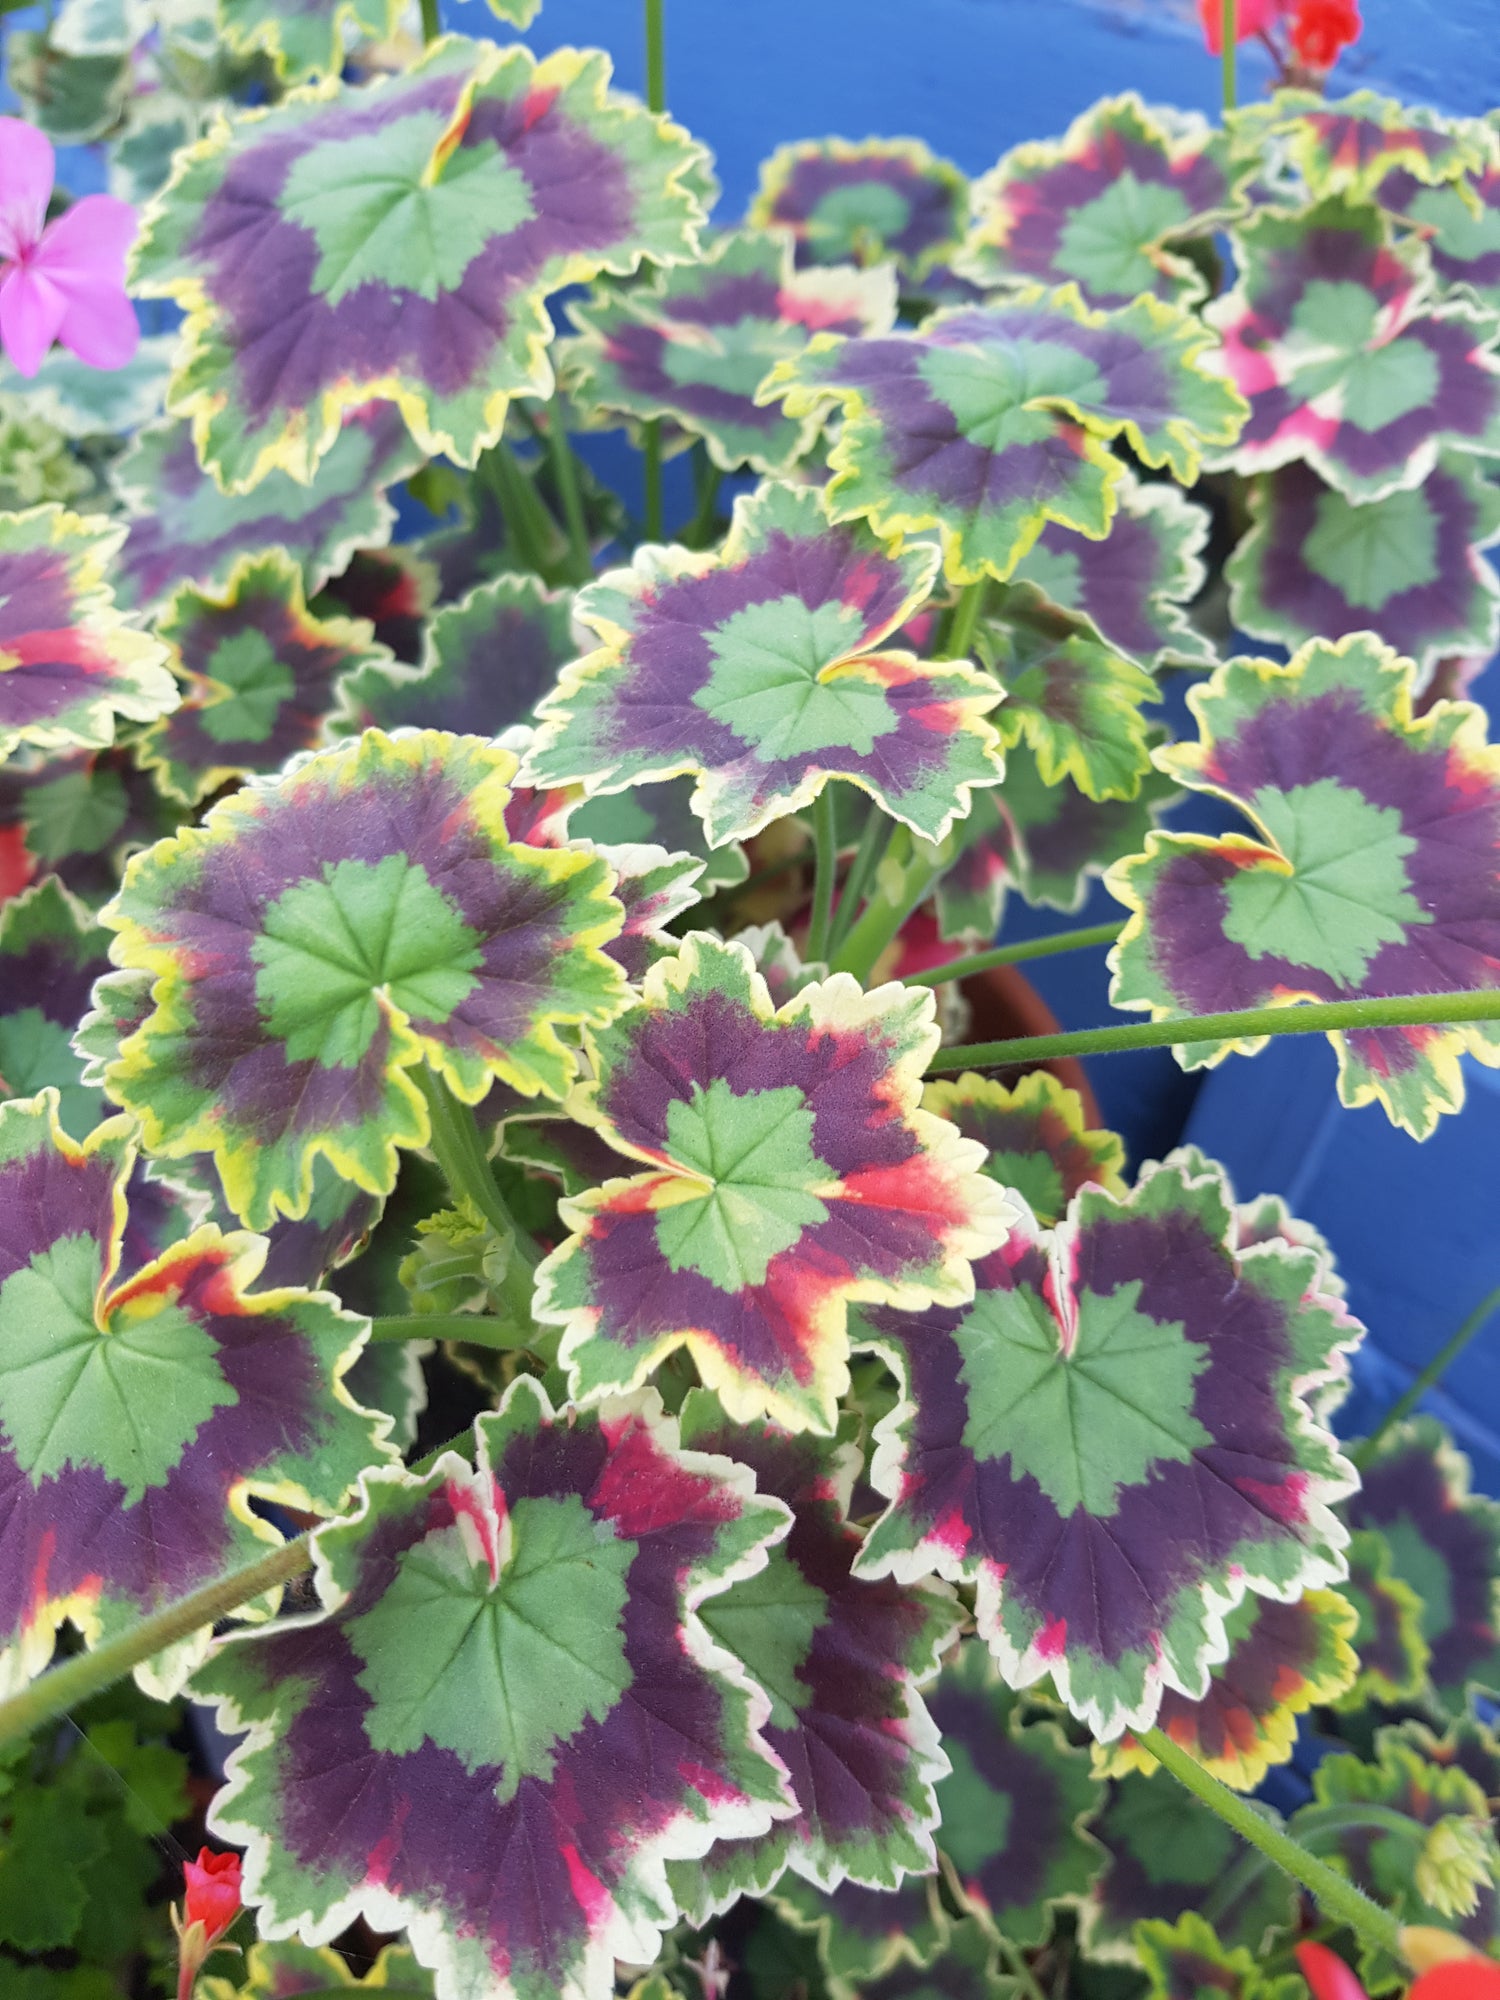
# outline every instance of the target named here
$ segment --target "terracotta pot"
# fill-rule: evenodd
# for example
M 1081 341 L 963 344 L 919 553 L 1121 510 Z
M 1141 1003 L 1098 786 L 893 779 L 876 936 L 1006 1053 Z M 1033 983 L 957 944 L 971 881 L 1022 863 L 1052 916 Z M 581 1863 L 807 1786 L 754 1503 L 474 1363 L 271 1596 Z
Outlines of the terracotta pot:
M 978 1043 L 1061 1032 L 1057 1019 L 1018 966 L 998 966 L 963 981 L 960 989 L 971 1011 L 972 1021 L 965 1039 Z M 1013 1083 L 1029 1069 L 1044 1068 L 1082 1098 L 1086 1124 L 1094 1128 L 1102 1125 L 1098 1104 L 1082 1064 L 1075 1058 L 1063 1058 L 1041 1063 L 1008 1065 L 1002 1080 Z

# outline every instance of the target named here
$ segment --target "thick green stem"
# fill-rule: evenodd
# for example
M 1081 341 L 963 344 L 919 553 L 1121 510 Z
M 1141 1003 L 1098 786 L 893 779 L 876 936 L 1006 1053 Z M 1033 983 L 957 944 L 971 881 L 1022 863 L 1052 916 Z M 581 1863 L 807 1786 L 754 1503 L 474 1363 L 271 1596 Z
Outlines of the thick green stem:
M 1221 62 L 1222 92 L 1222 108 L 1226 114 L 1233 111 L 1237 105 L 1238 0 L 1222 0 L 1221 31 L 1222 39 Z
M 440 0 L 420 0 L 420 15 L 424 42 L 429 44 L 439 38 L 442 32 L 440 8 Z
M 834 798 L 832 784 L 826 782 L 814 805 L 815 882 L 806 956 L 809 962 L 824 962 L 828 954 L 837 870 L 837 841 Z
M 843 884 L 836 910 L 830 938 L 830 949 L 837 950 L 842 944 L 858 914 L 883 845 L 889 836 L 890 824 L 882 813 L 871 803 L 861 836 Z
M 909 828 L 897 823 L 877 872 L 877 890 L 830 961 L 831 969 L 849 971 L 863 983 L 867 981 L 876 962 L 949 864 L 934 851 L 931 860 L 918 857 Z
M 953 959 L 944 964 L 907 976 L 904 984 L 936 986 L 974 976 L 993 968 L 1107 944 L 1119 936 L 1124 920 L 1112 923 L 1066 931 Z
M 567 529 L 573 582 L 580 584 L 588 582 L 594 571 L 576 462 L 558 403 L 554 401 L 549 416 L 547 440 L 553 474 Z
M 1449 1368 L 1500 1307 L 1500 1285 L 1483 1298 L 1382 1419 L 1370 1435 L 1349 1453 L 1352 1462 L 1362 1473 L 1373 1459 L 1381 1442 L 1388 1432 L 1407 1417 L 1431 1388 L 1439 1382 Z
M 968 657 L 989 590 L 989 577 L 982 577 L 966 587 L 953 609 L 947 631 L 936 657 L 947 660 L 958 660 Z
M 652 419 L 642 425 L 644 499 L 643 508 L 643 539 L 649 542 L 659 542 L 663 535 L 662 452 L 660 420 Z
M 513 1219 L 496 1182 L 472 1108 L 459 1102 L 436 1074 L 424 1066 L 413 1073 L 427 1104 L 431 1129 L 429 1147 L 454 1197 L 468 1199 L 510 1251 L 499 1293 L 507 1309 L 526 1336 L 525 1345 L 536 1344 L 532 1310 L 535 1268 L 541 1256 L 530 1236 Z
M 929 1067 L 933 1072 L 995 1066 L 1252 1037 L 1418 1025 L 1446 1025 L 1500 1019 L 1500 989 L 1472 992 L 1277 1006 L 1199 1016 L 1176 1017 L 1162 1022 L 1133 1023 L 940 1050 Z
M 0 1744 L 25 1737 L 124 1678 L 133 1669 L 257 1597 L 295 1579 L 313 1566 L 307 1536 L 281 1545 L 146 1618 L 114 1640 L 56 1666 L 0 1704 Z
M 1140 1743 L 1202 1804 L 1311 1894 L 1328 1917 L 1349 1926 L 1363 1942 L 1400 1960 L 1399 1923 L 1394 1915 L 1380 1907 L 1343 1876 L 1257 1812 L 1246 1800 L 1228 1789 L 1161 1730 L 1154 1728 L 1140 1735 Z
M 666 107 L 665 41 L 664 36 L 664 0 L 644 0 L 645 69 L 647 105 L 653 112 L 663 112 Z
M 415 1314 L 378 1317 L 371 1322 L 371 1341 L 386 1343 L 420 1339 L 451 1340 L 502 1351 L 515 1351 L 530 1344 L 533 1336 L 530 1327 L 520 1327 L 477 1312 L 450 1314 Z

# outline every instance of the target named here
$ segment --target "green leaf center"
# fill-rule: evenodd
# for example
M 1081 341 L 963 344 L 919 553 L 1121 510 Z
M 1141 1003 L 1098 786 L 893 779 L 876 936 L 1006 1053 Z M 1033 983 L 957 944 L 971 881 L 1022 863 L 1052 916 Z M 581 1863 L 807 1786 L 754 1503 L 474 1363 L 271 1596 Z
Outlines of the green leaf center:
M 810 756 L 831 748 L 849 749 L 864 757 L 898 725 L 881 686 L 861 675 L 838 672 L 838 667 L 859 645 L 864 625 L 857 607 L 837 602 L 808 606 L 799 595 L 792 594 L 744 606 L 708 635 L 713 657 L 709 680 L 692 696 L 695 704 L 732 731 L 764 761 Z
M 475 973 L 483 957 L 462 917 L 421 868 L 398 853 L 372 863 L 351 859 L 325 865 L 322 874 L 291 886 L 265 913 L 261 934 L 252 940 L 258 1002 L 270 1028 L 285 1041 L 288 1060 L 314 1059 L 328 1067 L 356 1067 L 376 1032 L 380 1017 L 377 991 L 408 1014 L 437 1022 L 446 1021 L 478 983 Z
M 800 1091 L 791 1085 L 736 1095 L 724 1079 L 716 1077 L 706 1090 L 695 1082 L 691 1099 L 673 1101 L 668 1110 L 668 1147 L 673 1158 L 707 1185 L 701 1189 L 684 1181 L 679 1198 L 656 1213 L 657 1242 L 671 1269 L 692 1268 L 724 1292 L 734 1293 L 764 1283 L 770 1261 L 796 1244 L 805 1229 L 823 1224 L 829 1211 L 812 1189 L 830 1184 L 830 1175 L 812 1150 L 813 1114 Z
M 220 1408 L 237 1404 L 239 1395 L 221 1374 L 212 1335 L 173 1303 L 145 1294 L 106 1332 L 96 1322 L 95 1294 L 100 1278 L 100 1250 L 92 1235 L 78 1234 L 61 1238 L 0 1284 L 0 1421 L 17 1462 L 35 1485 L 69 1467 L 97 1469 L 124 1487 L 126 1506 L 136 1505 L 148 1489 L 162 1484 L 202 1425 Z
M 401 1554 L 391 1584 L 370 1610 L 348 1622 L 348 1637 L 363 1664 L 357 1678 L 374 1702 L 363 1726 L 375 1749 L 399 1755 L 415 1751 L 425 1739 L 456 1754 L 470 1772 L 497 1767 L 496 1795 L 506 1803 L 526 1778 L 551 1779 L 554 1750 L 586 1724 L 607 1717 L 632 1683 L 622 1635 L 628 1572 L 637 1549 L 595 1518 L 577 1495 L 519 1499 L 503 1525 L 497 1576 L 460 1526 L 437 1530 Z
M 1403 832 L 1400 810 L 1377 803 L 1329 777 L 1307 785 L 1255 794 L 1253 810 L 1291 867 L 1288 874 L 1270 865 L 1240 870 L 1226 885 L 1225 933 L 1253 957 L 1274 956 L 1317 969 L 1344 985 L 1358 985 L 1381 947 L 1403 941 L 1408 927 L 1432 921 L 1410 891 L 1404 861 L 1417 843 Z
M 430 166 L 448 123 L 437 111 L 411 111 L 375 131 L 318 144 L 292 162 L 278 206 L 282 214 L 314 235 L 320 254 L 312 285 L 332 306 L 366 283 L 432 300 L 458 287 L 469 265 L 495 237 L 512 232 L 535 215 L 526 177 L 504 159 L 492 141 L 454 150 L 434 179 Z
M 1186 1339 L 1181 1323 L 1149 1318 L 1138 1309 L 1141 1282 L 1132 1281 L 1107 1294 L 1085 1291 L 1078 1296 L 1076 1335 L 1067 1349 L 1044 1299 L 1029 1289 L 983 1292 L 954 1335 L 964 1358 L 962 1376 L 969 1396 L 964 1442 L 981 1460 L 1009 1458 L 1013 1477 L 1032 1476 L 1064 1517 L 1082 1509 L 1101 1519 L 1115 1514 L 1122 1488 L 1143 1485 L 1158 1462 L 1185 1462 L 1214 1439 L 1193 1412 L 1195 1379 L 1208 1362 L 1208 1350 Z

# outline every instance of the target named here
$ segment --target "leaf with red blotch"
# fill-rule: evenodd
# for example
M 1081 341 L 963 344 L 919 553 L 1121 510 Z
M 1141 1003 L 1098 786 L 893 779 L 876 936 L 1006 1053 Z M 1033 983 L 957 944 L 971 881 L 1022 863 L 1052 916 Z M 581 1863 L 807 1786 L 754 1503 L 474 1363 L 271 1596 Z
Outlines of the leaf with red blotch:
M 1087 1185 L 1054 1232 L 1026 1217 L 997 1252 L 978 1263 L 973 1305 L 917 1313 L 863 1306 L 850 1337 L 883 1353 L 903 1384 L 903 1400 L 879 1428 L 871 1481 L 891 1502 L 870 1532 L 858 1569 L 908 1580 L 933 1572 L 977 1586 L 976 1621 L 1010 1685 L 1024 1687 L 1051 1673 L 1063 1701 L 1102 1740 L 1152 1726 L 1169 1688 L 1200 1701 L 1226 1644 L 1224 1617 L 1250 1591 L 1285 1599 L 1340 1577 L 1347 1535 L 1330 1510 L 1355 1479 L 1310 1403 L 1315 1391 L 1347 1374 L 1346 1353 L 1363 1329 L 1313 1289 L 1314 1255 L 1275 1243 L 1237 1253 L 1233 1207 L 1222 1169 L 1188 1154 L 1146 1169 L 1123 1201 Z
M 150 1150 L 165 1157 L 212 1151 L 229 1205 L 253 1227 L 306 1213 L 318 1154 L 369 1195 L 389 1193 L 401 1148 L 427 1144 L 429 1115 L 410 1071 L 424 1061 L 467 1103 L 478 1102 L 496 1077 L 528 1095 L 562 1099 L 577 1068 L 570 1031 L 586 1019 L 602 1025 L 624 1002 L 626 981 L 602 949 L 623 921 L 606 866 L 594 855 L 515 841 L 508 825 L 515 758 L 479 737 L 371 730 L 348 744 L 298 761 L 277 780 L 258 780 L 213 807 L 202 824 L 136 857 L 103 920 L 117 932 L 113 955 L 123 968 L 153 974 L 152 1011 L 106 1068 L 106 1089 L 144 1120 Z
M 207 591 L 222 589 L 242 557 L 281 547 L 300 567 L 308 595 L 314 594 L 362 548 L 378 548 L 388 540 L 397 515 L 388 491 L 423 462 L 396 409 L 374 405 L 347 413 L 339 435 L 309 485 L 278 471 L 267 476 L 251 495 L 226 495 L 197 459 L 190 423 L 172 418 L 139 431 L 111 470 L 111 482 L 126 503 L 126 540 L 110 568 L 120 606 L 145 612 L 189 582 Z
M 1392 1547 L 1379 1528 L 1361 1528 L 1352 1533 L 1348 1555 L 1349 1571 L 1341 1592 L 1354 1605 L 1359 1620 L 1353 1639 L 1359 1669 L 1355 1680 L 1334 1706 L 1347 1712 L 1377 1702 L 1390 1706 L 1418 1698 L 1427 1685 L 1431 1651 L 1423 1632 L 1426 1605 L 1413 1586 L 1396 1572 Z
M 447 1451 L 427 1475 L 380 1471 L 364 1479 L 359 1511 L 313 1541 L 322 1612 L 220 1645 L 194 1689 L 219 1701 L 222 1727 L 251 1731 L 210 1814 L 213 1831 L 246 1845 L 246 1897 L 264 1930 L 325 1943 L 361 1915 L 377 1932 L 406 1928 L 418 1961 L 434 1969 L 440 2000 L 607 2000 L 617 1958 L 649 1965 L 675 1916 L 665 1866 L 701 1855 L 715 1838 L 755 1837 L 791 1808 L 782 1771 L 759 1734 L 770 1702 L 707 1631 L 703 1614 L 730 1585 L 754 1576 L 789 1525 L 784 1506 L 754 1494 L 749 1473 L 725 1460 L 682 1448 L 654 1393 L 555 1416 L 534 1379 L 519 1377 L 496 1412 L 478 1418 L 476 1466 Z
M 57 1124 L 55 1092 L 0 1105 L 0 1504 L 7 1558 L 0 1568 L 0 1685 L 14 1688 L 44 1667 L 61 1624 L 71 1621 L 90 1648 L 109 1642 L 149 1614 L 261 1553 L 275 1534 L 249 1510 L 252 1497 L 331 1515 L 363 1469 L 390 1456 L 385 1421 L 354 1405 L 342 1383 L 368 1328 L 324 1296 L 288 1289 L 253 1292 L 266 1248 L 261 1239 L 202 1226 L 137 1271 L 121 1274 L 136 1146 L 128 1119 L 111 1119 L 78 1145 Z M 151 1691 L 174 1693 L 210 1643 L 204 1630 L 136 1670 Z
M 1027 1949 L 1046 1942 L 1057 1910 L 1065 1906 L 1082 1909 L 1105 1858 L 1086 1828 L 1104 1801 L 1104 1790 L 1091 1771 L 1087 1750 L 1071 1745 L 1055 1721 L 1023 1721 L 1020 1702 L 1002 1682 L 982 1642 L 969 1639 L 945 1669 L 928 1702 L 953 1768 L 937 1787 L 941 1820 L 936 1838 L 962 1902 L 987 1929 Z
M 172 710 L 179 698 L 159 641 L 128 626 L 116 611 L 108 577 L 125 532 L 116 521 L 75 515 L 54 504 L 0 517 L 0 762 L 25 745 L 48 751 L 109 746 L 118 720 L 149 721 Z
M 1072 285 L 1050 292 L 1036 287 L 995 304 L 936 312 L 915 331 L 852 339 L 823 334 L 774 370 L 758 393 L 798 417 L 837 412 L 843 419 L 822 498 L 833 520 L 865 519 L 880 537 L 937 531 L 949 580 L 967 584 L 986 576 L 1008 579 L 1051 520 L 1098 539 L 1108 533 L 1125 464 L 1108 446 L 1123 435 L 1138 458 L 1190 484 L 1206 449 L 1227 449 L 1239 435 L 1247 407 L 1238 392 L 1204 364 L 1212 336 L 1200 321 L 1146 296 L 1109 313 L 1090 310 Z
M 914 1588 L 859 1579 L 852 1570 L 862 1537 L 846 1516 L 863 1461 L 848 1418 L 833 1439 L 790 1433 L 775 1424 L 731 1425 L 714 1397 L 695 1389 L 680 1411 L 683 1442 L 751 1467 L 758 1490 L 786 1503 L 793 1528 L 758 1575 L 735 1585 L 700 1614 L 710 1632 L 772 1697 L 765 1739 L 786 1767 L 799 1811 L 755 1840 L 716 1845 L 701 1863 L 673 1864 L 668 1875 L 680 1907 L 697 1923 L 742 1895 L 763 1895 L 788 1868 L 827 1891 L 846 1879 L 868 1888 L 894 1889 L 905 1874 L 925 1874 L 936 1864 L 931 1835 L 938 1814 L 932 1786 L 948 1767 L 918 1687 L 936 1675 L 940 1654 L 959 1629 L 960 1606 L 948 1587 L 930 1581 Z
M 339 683 L 340 712 L 332 720 L 332 731 L 419 726 L 495 737 L 514 725 L 532 722 L 534 705 L 554 687 L 560 667 L 579 655 L 572 633 L 572 592 L 549 590 L 534 576 L 505 574 L 476 586 L 457 602 L 443 605 L 428 621 L 422 663 L 416 670 L 389 665 L 357 667 Z
M 785 476 L 810 453 L 822 425 L 814 415 L 797 419 L 757 401 L 756 393 L 773 366 L 804 349 L 814 333 L 884 334 L 894 325 L 897 305 L 895 274 L 889 265 L 863 271 L 851 265 L 794 270 L 792 243 L 785 232 L 746 229 L 719 236 L 697 263 L 654 273 L 649 282 L 631 287 L 600 286 L 589 300 L 569 308 L 580 335 L 559 347 L 558 373 L 592 427 L 611 426 L 628 417 L 638 434 L 642 422 L 665 419 L 687 438 L 701 437 L 714 464 L 729 472 L 747 465 L 764 475 Z
M 813 490 L 767 484 L 736 503 L 729 537 L 713 553 L 645 546 L 629 569 L 615 570 L 578 594 L 576 616 L 599 638 L 598 648 L 567 669 L 540 711 L 541 729 L 525 763 L 528 782 L 615 791 L 688 772 L 698 779 L 692 802 L 713 845 L 747 837 L 810 804 L 833 779 L 857 786 L 917 833 L 934 841 L 967 812 L 972 790 L 997 783 L 1004 768 L 988 713 L 1001 698 L 997 685 L 966 662 L 926 663 L 889 642 L 930 593 L 938 552 L 928 545 L 893 550 L 861 526 L 833 526 Z
M 1086 1128 L 1084 1105 L 1078 1094 L 1044 1071 L 1033 1071 L 1012 1087 L 972 1072 L 926 1085 L 923 1107 L 953 1122 L 961 1133 L 986 1148 L 985 1173 L 1022 1196 L 1040 1224 L 1052 1228 L 1062 1219 L 1073 1196 L 1090 1182 L 1116 1195 L 1125 1193 L 1123 1140 L 1112 1132 Z
M 1412 107 L 1365 89 L 1330 103 L 1313 91 L 1279 91 L 1272 105 L 1255 108 L 1271 133 L 1285 140 L 1289 154 L 1315 201 L 1336 193 L 1358 200 L 1383 199 L 1386 179 L 1399 171 L 1428 186 L 1447 185 L 1482 167 L 1493 153 L 1493 140 L 1481 120 L 1451 120 L 1423 107 Z
M 1250 501 L 1254 524 L 1225 565 L 1233 622 L 1249 634 L 1294 647 L 1316 637 L 1336 639 L 1371 628 L 1427 675 L 1445 656 L 1491 653 L 1500 634 L 1500 581 L 1481 551 L 1500 538 L 1500 492 L 1481 475 L 1481 462 L 1459 452 L 1443 452 L 1424 482 L 1357 505 L 1325 483 L 1310 466 L 1293 463 L 1252 481 Z
M 965 175 L 918 140 L 873 138 L 858 142 L 828 137 L 782 145 L 762 165 L 747 219 L 757 227 L 790 230 L 799 266 L 865 265 L 890 260 L 915 289 L 926 291 L 927 278 L 958 247 L 967 219 L 969 188 Z
M 627 275 L 645 259 L 670 266 L 697 253 L 704 152 L 675 124 L 609 89 L 610 61 L 599 51 L 559 50 L 539 62 L 527 51 L 447 35 L 430 44 L 408 69 L 358 89 L 333 81 L 289 93 L 277 104 L 220 120 L 204 141 L 178 154 L 172 178 L 148 209 L 131 258 L 135 290 L 181 303 L 189 314 L 168 401 L 192 421 L 200 458 L 229 491 L 245 492 L 276 467 L 309 481 L 339 438 L 345 413 L 373 401 L 396 403 L 419 449 L 471 466 L 500 436 L 511 397 L 551 393 L 549 293 L 604 273 Z
M 1290 1604 L 1248 1596 L 1224 1619 L 1229 1654 L 1211 1668 L 1207 1695 L 1195 1702 L 1170 1689 L 1163 1699 L 1156 1725 L 1216 1778 L 1237 1791 L 1255 1790 L 1272 1766 L 1287 1762 L 1296 1746 L 1298 1717 L 1313 1707 L 1336 1702 L 1352 1685 L 1359 1665 L 1350 1642 L 1358 1626 L 1358 1610 L 1337 1591 L 1309 1590 Z M 1129 1732 L 1114 1745 L 1096 1745 L 1096 1768 L 1115 1777 L 1130 1769 L 1155 1771 L 1157 1761 Z
M 1377 1529 L 1385 1541 L 1393 1576 L 1410 1587 L 1422 1603 L 1421 1634 L 1429 1653 L 1428 1686 L 1444 1711 L 1458 1717 L 1467 1711 L 1467 1690 L 1472 1684 L 1500 1695 L 1500 1503 L 1470 1491 L 1468 1462 L 1438 1420 L 1420 1416 L 1386 1434 L 1362 1474 L 1361 1488 L 1342 1509 L 1352 1530 Z
M 1250 404 L 1250 417 L 1235 445 L 1213 462 L 1250 474 L 1304 461 L 1350 500 L 1362 504 L 1423 483 L 1444 447 L 1488 457 L 1500 456 L 1500 371 L 1494 323 L 1462 301 L 1434 302 L 1426 253 L 1415 239 L 1394 246 L 1378 210 L 1337 198 L 1291 213 L 1268 207 L 1233 234 L 1238 283 L 1206 310 L 1223 340 L 1215 361 Z
M 322 738 L 341 675 L 388 657 L 363 622 L 315 617 L 307 610 L 301 570 L 283 550 L 272 550 L 237 562 L 220 593 L 185 584 L 159 611 L 153 629 L 169 648 L 168 663 L 182 685 L 179 706 L 145 733 L 138 750 L 139 762 L 154 771 L 167 796 L 193 806 L 237 777 L 275 774 L 296 754 L 316 747 Z
M 1210 236 L 1244 208 L 1244 186 L 1257 169 L 1254 157 L 1235 155 L 1227 135 L 1196 115 L 1149 110 L 1135 92 L 1098 101 L 1076 119 L 1060 142 L 1029 142 L 1013 149 L 973 186 L 971 225 L 954 268 L 990 291 L 1010 284 L 1075 282 L 1091 306 L 1125 306 L 1144 293 L 1170 304 L 1192 306 L 1207 289 L 1201 270 L 1179 247 L 1187 241 Z
M 1200 737 L 1155 754 L 1159 766 L 1186 785 L 1239 806 L 1261 836 L 1153 834 L 1143 854 L 1118 863 L 1105 878 L 1111 893 L 1133 913 L 1112 953 L 1114 1004 L 1149 1011 L 1153 1019 L 1296 1003 L 1484 989 L 1500 984 L 1500 749 L 1487 744 L 1485 713 L 1473 704 L 1444 701 L 1413 717 L 1413 668 L 1365 632 L 1339 642 L 1310 641 L 1284 666 L 1254 659 L 1233 661 L 1188 696 Z M 1351 1107 L 1378 1100 L 1393 1121 L 1421 1138 L 1463 1103 L 1462 1053 L 1500 1065 L 1500 1025 L 1482 1023 L 1335 1032 L 1341 1100 Z M 1266 1037 L 1179 1048 L 1185 1069 L 1260 1050 Z
M 560 1216 L 571 1233 L 537 1271 L 536 1317 L 565 1329 L 559 1357 L 582 1400 L 641 1383 L 672 1350 L 683 1345 L 736 1422 L 769 1415 L 793 1429 L 834 1430 L 837 1398 L 848 1385 L 846 1312 L 858 1300 L 959 1303 L 973 1295 L 969 1260 L 1000 1241 L 1013 1208 L 979 1169 L 980 1148 L 919 1107 L 921 1074 L 938 1043 L 931 992 L 885 986 L 867 994 L 845 973 L 811 985 L 778 1010 L 744 949 L 695 932 L 647 974 L 639 1003 L 585 1041 L 594 1080 L 569 1097 L 568 1111 L 647 1169 L 563 1203 Z

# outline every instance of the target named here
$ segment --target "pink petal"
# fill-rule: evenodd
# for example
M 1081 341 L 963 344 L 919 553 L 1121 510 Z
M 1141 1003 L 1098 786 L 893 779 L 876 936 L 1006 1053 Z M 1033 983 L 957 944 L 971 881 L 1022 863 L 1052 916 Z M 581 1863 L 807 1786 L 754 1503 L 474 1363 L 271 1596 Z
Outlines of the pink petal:
M 0 286 L 0 342 L 17 370 L 26 377 L 35 376 L 70 307 L 62 292 L 45 276 L 24 267 L 13 267 Z
M 47 136 L 21 119 L 0 116 L 0 260 L 11 260 L 34 244 L 41 234 L 54 180 L 54 151 Z
M 73 280 L 63 287 L 66 309 L 56 336 L 86 365 L 105 369 L 120 368 L 134 356 L 140 339 L 139 324 L 132 304 L 119 284 L 97 280 Z
M 49 276 L 66 285 L 72 278 L 107 279 L 117 285 L 123 285 L 125 259 L 138 227 L 136 213 L 129 203 L 104 194 L 84 197 L 46 227 L 32 261 L 34 268 L 45 270 Z

